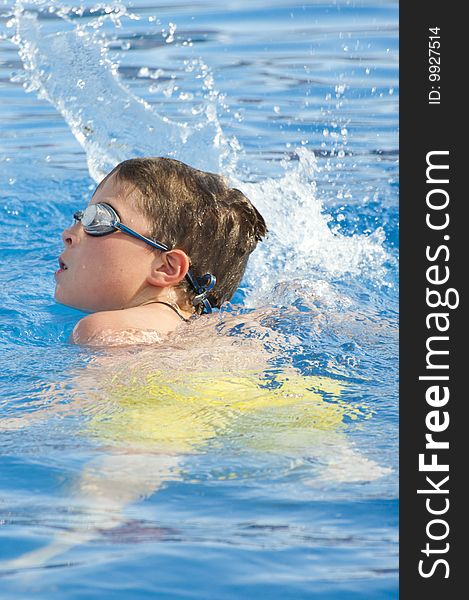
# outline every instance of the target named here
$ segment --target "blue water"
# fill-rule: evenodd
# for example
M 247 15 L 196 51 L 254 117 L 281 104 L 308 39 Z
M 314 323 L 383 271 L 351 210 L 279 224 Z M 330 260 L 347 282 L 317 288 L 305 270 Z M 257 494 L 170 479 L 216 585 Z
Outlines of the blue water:
M 176 3 L 163 0 L 153 7 L 143 0 L 118 4 L 3 0 L 0 6 L 0 369 L 0 598 L 81 598 L 320 599 L 397 598 L 398 572 L 398 403 L 397 399 L 398 253 L 398 2 L 291 2 L 287 0 Z M 223 172 L 252 199 L 267 220 L 271 235 L 254 254 L 233 304 L 200 327 L 197 344 L 96 350 L 67 345 L 67 338 L 82 312 L 53 303 L 54 274 L 61 249 L 60 233 L 76 209 L 84 206 L 98 179 L 121 159 L 142 154 L 172 155 L 198 167 Z M 281 417 L 248 416 L 189 452 L 134 446 L 110 427 L 108 435 L 92 431 L 93 418 L 109 423 L 120 410 L 104 382 L 125 388 L 125 375 L 162 371 L 170 377 L 172 356 L 189 377 L 198 360 L 221 378 L 214 365 L 217 352 L 224 370 L 236 367 L 236 348 L 244 339 L 260 345 L 270 355 L 269 369 L 277 374 L 288 368 L 340 388 L 340 402 L 332 389 L 321 392 L 323 414 L 338 406 L 342 423 L 293 435 Z M 52 544 L 63 546 L 40 561 L 10 562 Z

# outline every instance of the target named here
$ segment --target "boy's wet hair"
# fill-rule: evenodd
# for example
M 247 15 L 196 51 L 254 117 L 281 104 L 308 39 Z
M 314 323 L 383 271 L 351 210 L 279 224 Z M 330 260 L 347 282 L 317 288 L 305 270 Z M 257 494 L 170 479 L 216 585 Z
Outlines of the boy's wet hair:
M 229 187 L 222 176 L 195 169 L 177 160 L 166 158 L 135 158 L 120 163 L 108 176 L 115 174 L 118 181 L 131 186 L 128 192 L 135 193 L 136 205 L 148 219 L 152 225 L 150 236 L 173 248 L 182 249 L 189 257 L 193 274 L 197 277 L 209 272 L 216 276 L 216 285 L 207 297 L 211 305 L 219 307 L 234 295 L 244 274 L 249 256 L 267 232 L 265 221 L 258 211 L 241 191 Z M 184 279 L 180 285 L 191 300 L 195 293 Z

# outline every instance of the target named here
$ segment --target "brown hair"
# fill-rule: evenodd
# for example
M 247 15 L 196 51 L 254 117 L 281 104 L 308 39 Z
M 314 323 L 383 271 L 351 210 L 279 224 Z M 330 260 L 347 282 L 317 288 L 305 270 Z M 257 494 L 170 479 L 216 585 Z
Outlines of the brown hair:
M 166 158 L 134 158 L 120 163 L 108 176 L 115 174 L 119 181 L 130 184 L 137 190 L 136 201 L 137 206 L 149 220 L 152 225 L 150 236 L 172 248 L 180 248 L 190 257 L 191 271 L 197 277 L 208 272 L 216 276 L 216 285 L 207 297 L 211 305 L 219 307 L 233 296 L 241 281 L 249 256 L 261 239 L 266 235 L 267 229 L 264 219 L 244 194 L 237 189 L 229 188 L 222 176 L 195 169 L 177 160 Z M 188 293 L 190 299 L 194 298 L 194 291 L 184 279 L 180 286 Z

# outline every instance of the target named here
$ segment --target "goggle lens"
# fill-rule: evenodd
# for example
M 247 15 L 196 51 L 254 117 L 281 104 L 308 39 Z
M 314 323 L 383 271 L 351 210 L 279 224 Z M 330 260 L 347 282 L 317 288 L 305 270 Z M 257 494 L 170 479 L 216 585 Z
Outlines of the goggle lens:
M 103 235 L 114 232 L 116 230 L 115 223 L 118 222 L 118 217 L 114 210 L 109 206 L 105 204 L 94 204 L 89 206 L 83 211 L 74 214 L 75 219 L 80 221 L 86 233 L 97 236 Z

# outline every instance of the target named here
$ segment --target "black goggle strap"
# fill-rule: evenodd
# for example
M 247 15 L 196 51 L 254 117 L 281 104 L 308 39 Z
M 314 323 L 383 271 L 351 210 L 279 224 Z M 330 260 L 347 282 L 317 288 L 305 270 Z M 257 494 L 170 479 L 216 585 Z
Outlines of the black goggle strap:
M 185 277 L 190 283 L 196 294 L 192 302 L 195 307 L 196 307 L 203 303 L 203 312 L 212 313 L 212 307 L 207 297 L 208 293 L 212 290 L 216 283 L 216 277 L 209 273 L 199 277 L 195 277 L 190 270 Z

